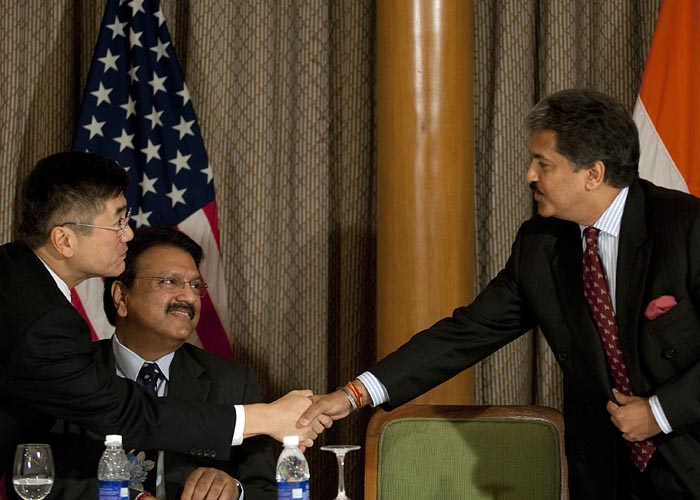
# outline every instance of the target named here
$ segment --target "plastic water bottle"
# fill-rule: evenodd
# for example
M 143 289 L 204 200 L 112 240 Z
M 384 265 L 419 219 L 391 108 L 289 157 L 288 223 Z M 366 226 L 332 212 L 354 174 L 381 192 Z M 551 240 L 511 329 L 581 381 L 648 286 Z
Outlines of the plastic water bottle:
M 98 468 L 99 500 L 129 500 L 129 494 L 128 485 L 130 477 L 127 458 L 122 447 L 122 435 L 107 435 L 105 442 L 106 448 L 101 457 Z
M 278 496 L 278 500 L 309 500 L 309 482 L 310 476 L 308 463 L 304 455 L 299 448 L 299 436 L 286 436 L 282 439 L 284 448 L 279 456 L 276 469 L 276 476 Z

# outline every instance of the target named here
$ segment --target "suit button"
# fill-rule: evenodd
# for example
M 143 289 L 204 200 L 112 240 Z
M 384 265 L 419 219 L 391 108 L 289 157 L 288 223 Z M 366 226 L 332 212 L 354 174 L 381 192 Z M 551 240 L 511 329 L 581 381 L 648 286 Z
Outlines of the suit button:
M 558 352 L 557 354 L 557 358 L 561 361 L 563 362 L 567 360 L 568 358 L 568 354 L 565 352 Z
M 210 450 L 209 453 L 209 457 L 213 459 L 215 459 L 217 454 L 215 450 Z
M 189 453 L 191 455 L 196 455 L 196 449 L 194 448 L 190 448 Z
M 672 359 L 675 357 L 676 353 L 675 349 L 669 348 L 670 349 L 666 349 L 663 353 L 663 357 L 667 359 Z

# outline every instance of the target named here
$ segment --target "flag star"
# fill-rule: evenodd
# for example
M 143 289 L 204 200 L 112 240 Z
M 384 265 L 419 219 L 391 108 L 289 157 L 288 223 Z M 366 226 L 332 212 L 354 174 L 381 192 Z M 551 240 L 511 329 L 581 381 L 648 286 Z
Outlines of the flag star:
M 158 26 L 160 27 L 165 21 L 161 6 L 160 8 L 159 6 L 159 10 L 153 14 L 158 20 Z
M 127 103 L 123 104 L 119 106 L 126 111 L 126 116 L 125 118 L 127 119 L 132 115 L 136 116 L 136 112 L 135 108 L 136 100 L 131 99 L 133 98 L 129 94 Z
M 182 155 L 178 149 L 176 153 L 176 158 L 169 160 L 169 162 L 176 166 L 176 174 L 178 174 L 181 169 L 185 169 L 190 170 L 188 162 L 192 155 L 191 154 L 187 155 Z
M 142 42 L 141 44 L 140 37 L 142 36 L 143 32 L 135 32 L 132 27 L 131 29 L 130 27 L 130 33 L 129 38 L 130 46 L 133 50 L 134 46 L 143 47 Z
M 177 95 L 180 95 L 183 99 L 183 106 L 187 104 L 190 100 L 190 94 L 187 86 L 183 81 L 183 88 L 182 90 L 177 92 Z
M 105 26 L 112 31 L 112 40 L 118 36 L 126 37 L 124 29 L 128 22 L 123 22 L 123 23 L 119 21 L 118 16 L 115 16 L 115 20 L 113 24 Z
M 133 84 L 135 82 L 139 82 L 139 80 L 136 74 L 136 73 L 140 67 L 141 66 L 134 66 L 132 62 L 132 65 L 129 71 L 127 72 L 131 79 L 131 83 Z
M 153 75 L 153 79 L 148 82 L 153 88 L 153 95 L 156 95 L 158 91 L 166 92 L 164 85 L 165 80 L 167 79 L 167 75 L 163 77 L 159 77 L 155 71 L 154 71 Z
M 146 226 L 150 226 L 148 219 L 152 213 L 152 211 L 144 212 L 142 207 L 139 207 L 138 213 L 132 216 L 132 218 L 135 222 L 137 227 Z
M 127 134 L 126 130 L 122 128 L 121 137 L 115 137 L 113 140 L 118 143 L 120 147 L 119 151 L 120 153 L 126 148 L 134 149 L 133 140 L 135 134 Z
M 157 177 L 151 178 L 144 172 L 143 174 L 143 178 L 139 185 L 141 187 L 142 195 L 143 196 L 150 192 L 150 193 L 157 194 L 154 186 L 158 179 Z
M 90 93 L 96 97 L 97 97 L 97 102 L 96 106 L 98 106 L 103 102 L 105 102 L 111 105 L 111 101 L 108 95 L 112 92 L 113 88 L 105 88 L 100 81 L 98 90 Z
M 132 16 L 134 16 L 139 12 L 145 13 L 145 11 L 143 7 L 143 4 L 144 0 L 131 0 L 129 3 L 129 7 L 131 7 L 132 11 Z
M 166 196 L 170 198 L 172 202 L 172 208 L 178 203 L 186 204 L 183 196 L 187 189 L 185 188 L 181 189 L 177 189 L 176 185 L 173 183 L 171 193 L 166 193 Z
M 151 129 L 153 130 L 157 125 L 162 127 L 162 123 L 160 118 L 163 113 L 163 111 L 157 111 L 155 107 L 155 106 L 152 107 L 152 111 L 150 114 L 143 116 L 146 118 L 150 120 L 151 122 Z
M 208 166 L 200 171 L 201 173 L 206 175 L 207 177 L 207 184 L 211 182 L 213 178 L 213 173 L 210 165 L 208 165 Z
M 89 139 L 92 139 L 96 135 L 104 137 L 102 130 L 102 128 L 106 122 L 98 122 L 94 116 L 92 116 L 91 123 L 82 127 L 90 131 Z
M 185 121 L 184 117 L 181 116 L 179 125 L 173 126 L 172 129 L 178 130 L 179 134 L 179 139 L 182 140 L 185 135 L 189 135 L 194 136 L 194 134 L 192 131 L 192 127 L 195 121 L 193 120 L 189 121 Z
M 159 38 L 157 45 L 149 49 L 157 54 L 156 61 L 158 62 L 162 56 L 163 57 L 169 58 L 169 55 L 167 53 L 167 48 L 170 44 L 170 42 L 163 43 Z
M 97 59 L 104 64 L 104 68 L 103 73 L 105 73 L 110 69 L 118 70 L 116 63 L 117 59 L 121 56 L 117 55 L 112 55 L 110 49 L 107 49 L 107 54 L 103 57 Z
M 146 148 L 141 149 L 141 152 L 147 156 L 146 163 L 150 162 L 154 158 L 160 160 L 161 158 L 159 153 L 160 145 L 155 144 L 149 139 L 147 139 L 148 144 Z

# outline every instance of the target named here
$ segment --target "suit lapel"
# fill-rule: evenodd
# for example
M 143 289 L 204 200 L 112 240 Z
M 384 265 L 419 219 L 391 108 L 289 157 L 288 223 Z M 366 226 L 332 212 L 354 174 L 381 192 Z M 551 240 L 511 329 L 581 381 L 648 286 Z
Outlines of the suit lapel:
M 182 399 L 194 401 L 207 401 L 211 386 L 209 378 L 205 376 L 206 372 L 204 368 L 189 354 L 184 346 L 175 352 L 170 371 L 170 378 L 168 388 L 168 394 L 172 394 Z
M 587 359 L 587 363 L 591 368 L 591 374 L 598 378 L 601 386 L 610 390 L 610 385 L 607 366 L 599 335 L 583 295 L 582 270 L 582 244 L 579 226 L 572 223 L 566 225 L 553 244 L 544 246 L 544 251 L 548 255 L 557 298 L 564 319 L 572 337 L 578 344 Z
M 644 393 L 648 388 L 641 373 L 638 352 L 638 332 L 640 312 L 642 311 L 646 279 L 650 263 L 652 243 L 645 226 L 645 211 L 644 194 L 639 183 L 633 183 L 630 188 L 622 218 L 618 254 L 616 298 L 618 329 L 628 370 L 634 391 L 638 394 Z

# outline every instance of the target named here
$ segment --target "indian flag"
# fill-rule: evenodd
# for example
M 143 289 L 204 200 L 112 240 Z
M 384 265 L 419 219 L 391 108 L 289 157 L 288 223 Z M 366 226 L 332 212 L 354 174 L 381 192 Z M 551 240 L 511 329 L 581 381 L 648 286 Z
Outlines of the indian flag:
M 665 0 L 662 4 L 634 111 L 634 119 L 639 129 L 641 153 L 640 162 L 640 176 L 659 185 L 684 191 L 700 197 L 700 0 Z

